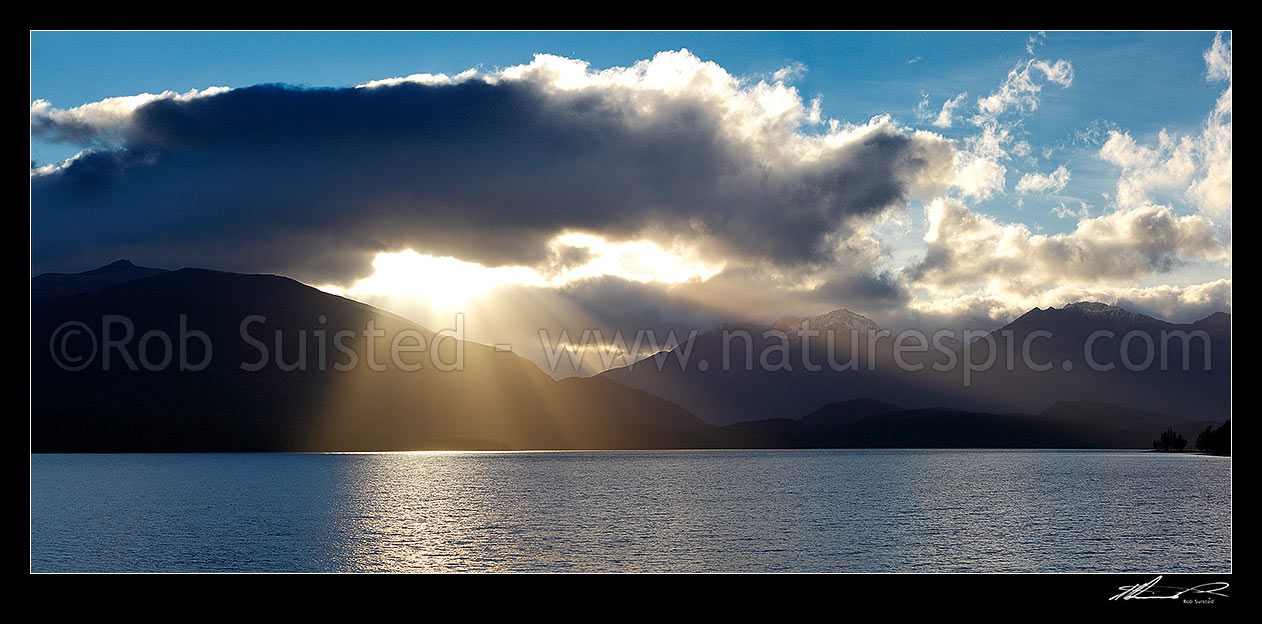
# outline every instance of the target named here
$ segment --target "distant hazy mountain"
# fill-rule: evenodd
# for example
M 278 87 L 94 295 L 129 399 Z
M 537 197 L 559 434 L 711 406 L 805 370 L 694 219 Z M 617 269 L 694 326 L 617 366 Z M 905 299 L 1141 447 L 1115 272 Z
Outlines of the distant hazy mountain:
M 1034 309 L 993 333 L 996 354 L 1016 353 L 1018 364 L 1011 372 L 999 366 L 978 375 L 970 391 L 978 397 L 998 397 L 997 401 L 951 402 L 955 405 L 982 405 L 1028 411 L 1060 401 L 1095 401 L 1178 415 L 1194 420 L 1227 420 L 1231 413 L 1231 315 L 1220 312 L 1191 324 L 1175 324 L 1097 302 L 1080 302 L 1060 308 Z M 1052 367 L 1044 372 L 1021 364 L 1022 346 L 1028 343 L 1032 361 Z M 974 360 L 985 361 L 991 351 L 984 341 L 973 341 Z
M 919 352 L 911 339 L 896 348 L 894 336 L 882 336 L 874 321 L 843 309 L 809 319 L 783 319 L 770 325 L 730 324 L 699 335 L 688 350 L 683 347 L 601 375 L 679 403 L 708 422 L 719 424 L 771 418 L 794 418 L 831 403 L 861 397 L 912 407 L 950 406 L 974 411 L 1035 413 L 1058 401 L 1090 400 L 1170 413 L 1191 420 L 1226 420 L 1230 415 L 1230 314 L 1218 313 L 1192 324 L 1173 324 L 1102 303 L 1081 302 L 1060 308 L 1035 309 L 995 331 L 972 336 L 967 345 L 952 336 L 932 337 Z M 965 357 L 976 364 L 965 374 Z M 1142 367 L 1149 351 L 1153 358 Z
M 962 393 L 952 373 L 909 373 L 894 368 L 889 338 L 868 339 L 871 320 L 844 310 L 809 319 L 783 319 L 774 326 L 734 325 L 726 329 L 746 332 L 753 367 L 740 366 L 747 350 L 741 340 L 726 345 L 719 329 L 700 336 L 683 371 L 673 362 L 658 371 L 652 361 L 597 377 L 554 380 L 524 358 L 483 345 L 460 341 L 368 305 L 325 293 L 283 277 L 185 269 L 165 272 L 120 262 L 86 273 L 32 278 L 31 445 L 35 452 L 391 450 L 446 448 L 980 447 L 1149 448 L 1152 439 L 1171 426 L 1191 440 L 1210 423 L 1228 419 L 1229 369 L 1217 368 L 1203 376 L 1131 374 L 1081 378 L 1021 370 L 980 373 L 977 384 Z M 1035 343 L 1038 358 L 1073 357 L 1072 342 L 1092 328 L 1136 329 L 1147 332 L 1193 327 L 1212 335 L 1213 362 L 1229 357 L 1230 316 L 1214 315 L 1191 326 L 1177 326 L 1112 308 L 1095 305 L 1031 312 L 1006 327 L 1005 341 L 1048 327 L 1058 338 Z M 834 343 L 818 340 L 801 347 L 809 332 L 836 329 Z M 1190 416 L 1167 410 L 1198 399 L 1207 407 Z M 859 370 L 829 371 L 828 359 L 844 361 L 853 355 Z M 1094 395 L 1111 393 L 1132 401 L 1124 407 Z M 389 345 L 400 338 L 405 351 L 392 361 Z M 803 353 L 825 369 L 813 372 L 801 365 Z M 462 350 L 463 370 L 443 370 Z M 726 349 L 735 366 L 725 372 L 720 365 Z M 778 363 L 790 362 L 792 370 L 766 370 Z M 697 365 L 704 359 L 716 366 L 702 372 Z M 720 424 L 702 422 L 689 409 Z M 911 358 L 933 362 L 932 353 Z
M 848 331 L 852 330 L 877 332 L 882 329 L 875 321 L 846 309 L 839 309 L 816 317 L 784 317 L 772 323 L 771 327 L 783 331 L 789 336 L 793 337 L 800 336 L 804 330 L 827 331 Z
M 869 329 L 879 330 L 873 322 L 859 315 L 843 310 L 809 319 L 783 319 L 772 325 L 731 323 L 697 335 L 692 344 L 661 353 L 631 365 L 606 371 L 600 375 L 675 401 L 708 422 L 722 425 L 740 421 L 776 418 L 797 418 L 829 403 L 865 396 L 896 404 L 905 393 L 906 381 L 889 374 L 894 365 L 879 365 L 888 355 L 877 348 L 869 358 Z M 834 371 L 832 364 L 842 368 L 853 362 L 858 370 Z M 802 320 L 814 337 L 803 338 Z M 868 371 L 868 361 L 877 361 L 875 373 Z M 948 395 L 932 404 L 949 404 Z M 837 331 L 827 332 L 831 326 L 839 326 Z M 804 364 L 804 353 L 811 365 Z
M 799 421 L 805 426 L 820 429 L 848 424 L 869 417 L 904 410 L 898 406 L 868 398 L 862 398 L 828 404 L 802 417 Z
M 194 269 L 165 272 L 116 263 L 97 271 L 72 276 L 44 275 L 31 280 L 45 292 L 32 308 L 32 449 L 38 451 L 347 450 L 451 448 L 572 448 L 692 446 L 712 430 L 676 404 L 605 379 L 572 379 L 556 382 L 524 358 L 475 343 L 464 343 L 464 370 L 440 371 L 428 351 L 400 354 L 404 368 L 419 362 L 424 368 L 409 372 L 391 362 L 388 351 L 391 339 L 409 331 L 434 347 L 435 332 L 378 309 L 277 276 L 236 274 Z M 177 350 L 185 344 L 187 364 L 195 368 L 207 357 L 202 339 L 179 336 L 183 333 L 204 332 L 211 345 L 211 358 L 203 370 L 179 370 L 177 354 L 163 367 L 163 339 L 149 338 L 143 359 L 139 341 L 147 332 L 162 332 Z M 93 345 L 82 334 L 66 336 L 66 322 L 80 322 L 96 336 L 96 357 L 81 371 L 64 370 L 54 359 L 62 350 L 73 357 L 88 353 Z M 125 316 L 133 327 L 126 349 L 110 348 L 110 370 L 104 370 L 105 317 Z M 334 364 L 351 362 L 332 340 L 338 330 L 354 332 L 344 343 L 360 363 L 351 371 L 334 370 Z M 438 364 L 455 364 L 458 342 L 448 337 L 437 343 Z M 370 355 L 363 332 L 371 321 L 383 334 Z M 117 341 L 126 336 L 125 322 L 115 319 L 108 329 Z M 241 368 L 259 363 L 265 350 L 269 361 L 257 372 Z M 242 336 L 242 321 L 254 315 L 265 320 L 247 325 Z M 376 371 L 367 366 L 370 356 L 387 370 Z M 300 361 L 306 362 L 306 370 L 281 370 Z M 401 343 L 416 346 L 420 340 L 412 336 Z M 50 296 L 56 288 L 68 294 Z

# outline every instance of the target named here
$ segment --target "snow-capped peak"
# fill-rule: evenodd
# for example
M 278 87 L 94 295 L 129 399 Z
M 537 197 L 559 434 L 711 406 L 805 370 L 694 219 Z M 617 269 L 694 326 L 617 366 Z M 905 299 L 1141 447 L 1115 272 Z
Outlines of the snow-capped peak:
M 877 323 L 866 317 L 845 309 L 838 309 L 821 315 L 809 318 L 795 317 L 783 317 L 771 325 L 775 328 L 783 331 L 790 336 L 796 336 L 802 331 L 804 321 L 808 329 L 822 331 L 846 331 L 857 330 L 861 332 L 878 332 L 882 330 Z

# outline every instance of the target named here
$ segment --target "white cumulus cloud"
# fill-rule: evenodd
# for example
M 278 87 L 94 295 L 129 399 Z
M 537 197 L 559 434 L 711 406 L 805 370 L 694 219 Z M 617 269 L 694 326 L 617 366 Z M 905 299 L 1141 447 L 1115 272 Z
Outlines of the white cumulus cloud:
M 1031 173 L 1024 174 L 1015 187 L 1017 193 L 1032 193 L 1055 194 L 1064 190 L 1070 179 L 1070 171 L 1062 164 L 1056 170 L 1049 174 Z

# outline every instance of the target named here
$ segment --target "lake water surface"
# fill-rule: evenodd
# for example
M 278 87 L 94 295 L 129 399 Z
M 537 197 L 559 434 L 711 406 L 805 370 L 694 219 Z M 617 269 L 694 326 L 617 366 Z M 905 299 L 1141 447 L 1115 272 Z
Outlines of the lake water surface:
M 36 571 L 556 571 L 1050 572 L 1229 572 L 1232 546 L 1231 459 L 1195 455 L 1116 451 L 902 450 L 723 451 L 300 454 L 32 455 L 31 460 L 31 570 Z

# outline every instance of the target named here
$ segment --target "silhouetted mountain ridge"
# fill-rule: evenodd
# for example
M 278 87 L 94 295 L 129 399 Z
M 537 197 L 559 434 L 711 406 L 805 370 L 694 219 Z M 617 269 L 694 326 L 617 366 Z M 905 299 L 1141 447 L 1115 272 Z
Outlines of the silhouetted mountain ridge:
M 677 402 L 706 421 L 720 425 L 745 420 L 792 418 L 825 404 L 862 397 L 915 408 L 946 405 L 970 411 L 1034 413 L 1060 400 L 1103 401 L 1141 410 L 1159 410 L 1194 420 L 1225 420 L 1231 416 L 1231 371 L 1230 314 L 1219 312 L 1191 324 L 1175 324 L 1099 302 L 1078 302 L 1059 308 L 1035 308 L 999 328 L 971 334 L 967 345 L 952 335 L 921 334 L 926 344 L 914 338 L 896 346 L 900 334 L 879 332 L 876 322 L 843 309 L 809 319 L 807 327 L 828 326 L 830 317 L 839 331 L 824 331 L 813 337 L 789 330 L 801 326 L 802 318 L 786 318 L 769 325 L 749 322 L 727 323 L 696 336 L 681 370 L 684 348 L 662 353 L 628 366 L 609 370 L 599 374 Z
M 804 416 L 800 420 L 803 425 L 819 428 L 843 425 L 865 418 L 902 410 L 905 408 L 865 397 L 863 398 L 833 403 L 824 406 Z
M 365 304 L 326 293 L 284 277 L 183 269 L 123 281 L 103 288 L 32 302 L 32 448 L 36 451 L 232 451 L 391 450 L 459 447 L 472 441 L 489 448 L 636 448 L 691 446 L 711 429 L 678 405 L 608 380 L 575 379 L 556 382 L 527 359 L 483 345 L 447 338 L 436 341 L 438 332 Z M 53 332 L 68 322 L 82 323 L 103 345 L 106 331 L 122 341 L 129 325 L 131 337 L 123 351 L 111 348 L 111 368 L 104 370 L 103 348 L 84 370 L 67 370 L 54 361 Z M 188 346 L 186 362 L 196 367 L 207 355 L 201 338 L 180 336 L 200 331 L 212 345 L 209 362 L 203 370 L 181 370 L 176 356 L 149 371 L 138 345 L 140 337 L 154 331 L 167 336 L 173 347 Z M 386 354 L 392 338 L 409 333 L 408 345 L 424 338 L 430 350 L 400 354 L 398 365 Z M 339 330 L 351 332 L 346 341 L 358 365 L 338 371 L 335 365 L 352 361 L 331 339 Z M 148 362 L 163 363 L 161 339 L 148 341 Z M 442 371 L 438 364 L 454 362 L 462 349 L 464 370 Z M 382 333 L 373 352 L 368 350 L 368 327 Z M 66 343 L 87 350 L 89 342 Z M 244 369 L 261 362 L 260 370 Z
M 906 409 L 866 399 L 860 399 L 826 406 L 798 420 L 782 418 L 738 422 L 722 427 L 724 444 L 737 447 L 826 448 L 1150 448 L 1152 438 L 1169 427 L 1188 437 L 1220 423 L 1211 421 L 1193 421 L 1154 412 L 1141 412 L 1103 403 L 1059 403 L 1038 414 L 976 412 L 945 407 Z M 831 412 L 849 416 L 832 420 L 820 417 Z
M 137 266 L 124 258 L 99 268 L 74 274 L 56 273 L 48 273 L 32 278 L 32 300 L 43 301 L 73 294 L 97 291 L 116 284 L 153 276 L 167 271 L 163 269 Z
M 1032 411 L 928 406 L 958 405 L 948 387 L 860 368 L 812 376 L 802 369 L 767 372 L 742 368 L 710 378 L 670 365 L 659 374 L 692 382 L 680 397 L 622 383 L 614 375 L 554 380 L 525 358 L 481 344 L 459 341 L 363 303 L 326 293 L 282 276 L 240 274 L 192 268 L 168 271 L 118 262 L 94 271 L 33 277 L 45 296 L 32 300 L 31 438 L 33 451 L 303 451 L 465 448 L 962 447 L 1148 448 L 1152 438 L 1170 426 L 1190 439 L 1225 418 L 1194 418 L 1096 400 L 1049 402 Z M 383 355 L 368 348 L 368 328 L 380 331 L 385 342 L 411 332 L 430 347 L 375 370 Z M 72 322 L 97 335 L 96 350 L 81 371 L 58 364 L 58 348 L 91 346 L 86 340 L 58 333 Z M 806 319 L 808 327 L 863 328 L 874 321 L 845 311 Z M 865 353 L 874 345 L 878 365 L 888 364 L 887 342 L 870 343 L 845 331 L 835 348 Z M 721 413 L 753 414 L 727 427 L 708 424 L 690 413 L 694 403 Z M 172 350 L 183 349 L 187 370 L 176 359 L 163 361 L 163 340 L 149 340 L 145 352 L 138 349 L 142 335 L 168 336 Z M 719 333 L 701 335 L 694 357 L 717 357 Z M 1219 340 L 1230 315 L 1214 315 L 1199 322 Z M 788 332 L 758 325 L 776 336 L 750 332 L 757 346 L 779 342 Z M 444 371 L 439 367 L 463 350 L 464 370 Z M 1144 321 L 1108 312 L 1102 316 L 1121 327 Z M 789 336 L 790 359 L 801 357 L 803 338 Z M 338 330 L 349 331 L 349 353 L 337 347 Z M 1064 314 L 1086 317 L 1101 310 L 1075 308 Z M 105 349 L 107 332 L 127 346 Z M 1017 391 L 1036 395 L 1035 378 Z M 352 356 L 359 365 L 337 371 Z M 826 357 L 812 342 L 812 358 Z M 107 370 L 102 359 L 108 351 L 112 362 Z M 923 401 L 908 408 L 903 399 Z M 402 368 L 423 362 L 419 371 Z

